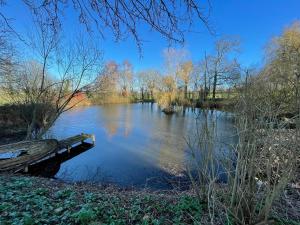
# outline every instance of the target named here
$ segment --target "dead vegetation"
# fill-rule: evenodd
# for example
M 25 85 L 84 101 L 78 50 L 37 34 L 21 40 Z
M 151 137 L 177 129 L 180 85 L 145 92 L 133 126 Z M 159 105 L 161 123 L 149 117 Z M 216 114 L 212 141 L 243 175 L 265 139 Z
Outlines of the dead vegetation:
M 197 166 L 197 179 L 191 176 L 198 198 L 200 202 L 207 202 L 212 225 L 217 215 L 225 212 L 227 220 L 237 224 L 273 224 L 279 201 L 288 206 L 293 215 L 282 215 L 283 209 L 277 212 L 288 221 L 296 218 L 299 222 L 299 211 L 295 209 L 299 204 L 299 190 L 300 110 L 299 95 L 300 85 L 299 48 L 300 32 L 299 24 L 294 24 L 286 30 L 276 40 L 275 45 L 268 59 L 268 64 L 256 75 L 250 76 L 247 72 L 245 82 L 241 85 L 235 110 L 235 122 L 237 133 L 237 144 L 228 146 L 225 152 L 218 144 L 218 139 L 216 129 L 218 122 L 217 118 L 212 122 L 214 126 L 208 126 L 207 121 L 200 122 L 195 138 L 196 142 L 189 143 Z M 226 172 L 227 182 L 224 189 L 219 187 L 217 183 L 220 175 L 220 170 Z M 281 117 L 290 113 L 294 122 L 294 129 L 291 129 L 290 120 Z M 220 160 L 220 152 L 224 153 Z

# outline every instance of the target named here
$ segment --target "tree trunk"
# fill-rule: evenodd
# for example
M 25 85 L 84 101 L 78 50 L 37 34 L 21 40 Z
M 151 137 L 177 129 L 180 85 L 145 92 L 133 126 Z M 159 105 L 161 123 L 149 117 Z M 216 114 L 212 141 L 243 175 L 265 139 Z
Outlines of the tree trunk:
M 206 72 L 205 71 L 204 82 L 204 92 L 203 101 L 206 101 L 207 93 L 207 88 L 208 90 L 207 86 L 207 82 L 206 78 L 207 80 L 206 76 Z
M 217 74 L 216 70 L 214 74 L 213 87 L 213 97 L 212 95 L 213 99 L 214 101 L 216 97 L 216 93 L 217 79 Z
M 201 87 L 198 93 L 198 102 L 201 103 L 202 101 L 202 89 Z
M 185 83 L 184 90 L 184 95 L 185 99 L 188 99 L 188 94 L 187 87 L 187 83 Z
M 211 78 L 209 76 L 208 83 L 208 94 L 207 94 L 208 96 L 211 92 Z
M 202 86 L 199 91 L 199 103 L 201 104 L 205 101 L 204 98 L 205 93 L 204 92 Z
M 33 137 L 34 129 L 36 122 L 36 106 L 33 105 L 34 109 L 33 107 L 32 115 L 32 119 L 30 123 L 27 128 L 26 139 L 27 140 L 35 139 L 35 137 Z
M 204 91 L 203 102 L 205 102 L 208 94 L 207 81 L 207 73 L 208 69 L 207 60 L 206 50 L 205 52 L 205 65 L 204 80 Z
M 141 88 L 141 94 L 142 102 L 144 102 L 144 90 L 145 89 Z

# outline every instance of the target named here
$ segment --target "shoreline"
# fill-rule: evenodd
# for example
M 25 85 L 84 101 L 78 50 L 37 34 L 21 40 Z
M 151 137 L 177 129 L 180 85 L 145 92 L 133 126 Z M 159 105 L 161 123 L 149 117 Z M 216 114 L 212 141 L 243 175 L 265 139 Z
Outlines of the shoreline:
M 193 222 L 193 218 L 203 215 L 202 220 L 208 220 L 208 215 L 203 214 L 202 207 L 192 193 L 188 192 L 180 193 L 173 191 L 150 191 L 146 189 L 141 190 L 129 189 L 123 189 L 112 186 L 106 186 L 82 183 L 69 184 L 52 179 L 22 176 L 12 176 L 0 174 L 0 194 L 2 199 L 2 203 L 0 209 L 0 223 L 2 224 L 15 222 L 31 224 L 38 223 L 64 224 L 68 223 L 75 224 L 100 224 L 104 223 L 129 224 L 154 224 L 172 224 L 176 223 L 185 224 L 189 224 Z
M 0 194 L 1 198 L 0 215 L 0 224 L 20 223 L 27 224 L 37 224 L 41 223 L 46 224 L 100 224 L 104 223 L 109 224 L 176 224 L 191 224 L 193 223 L 210 224 L 209 212 L 206 203 L 199 203 L 193 191 L 186 191 L 180 192 L 171 190 L 165 191 L 152 191 L 148 189 L 121 188 L 111 185 L 104 185 L 85 183 L 67 183 L 57 180 L 38 177 L 31 177 L 20 175 L 0 174 Z M 272 214 L 271 219 L 276 221 L 276 224 L 292 224 L 296 225 L 300 218 L 299 209 L 300 199 L 297 199 L 297 189 L 289 187 L 287 187 L 283 195 L 276 201 L 272 210 Z M 216 225 L 223 224 L 226 220 L 226 215 L 224 209 L 219 209 L 219 214 L 215 221 Z M 220 190 L 222 189 L 226 190 L 226 186 L 219 186 Z M 288 216 L 287 211 L 291 212 Z

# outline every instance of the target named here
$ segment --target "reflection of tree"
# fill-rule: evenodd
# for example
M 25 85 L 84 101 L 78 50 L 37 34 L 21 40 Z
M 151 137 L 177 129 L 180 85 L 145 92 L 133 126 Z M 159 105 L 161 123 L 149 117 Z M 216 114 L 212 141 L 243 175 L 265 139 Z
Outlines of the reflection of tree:
M 132 110 L 132 106 L 130 105 L 126 105 L 124 115 L 125 113 L 124 120 L 124 136 L 127 137 L 130 133 L 132 129 L 132 122 L 131 118 Z
M 113 137 L 121 127 L 119 126 L 123 125 L 124 127 L 124 136 L 127 137 L 130 133 L 132 129 L 132 106 L 130 105 L 121 106 L 119 105 L 108 105 L 104 107 L 102 107 L 103 120 L 104 126 L 109 137 Z
M 121 114 L 120 107 L 118 106 L 110 105 L 112 106 L 108 106 L 102 107 L 103 119 L 104 126 L 107 132 L 109 137 L 111 137 L 115 135 L 116 134 L 119 127 L 119 121 Z

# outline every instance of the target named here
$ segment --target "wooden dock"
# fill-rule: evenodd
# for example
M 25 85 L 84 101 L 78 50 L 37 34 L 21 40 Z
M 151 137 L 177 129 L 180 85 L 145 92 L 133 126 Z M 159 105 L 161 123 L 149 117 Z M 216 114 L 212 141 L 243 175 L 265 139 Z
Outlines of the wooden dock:
M 89 139 L 91 140 L 93 145 L 95 144 L 95 135 L 91 134 L 83 134 L 82 132 L 82 134 L 70 137 L 71 138 L 64 139 L 60 141 L 59 142 L 58 146 L 58 151 L 62 150 L 63 149 L 67 149 L 69 151 L 75 145 L 82 143 L 87 140 Z
M 83 143 L 87 143 L 85 141 L 89 139 L 92 143 L 90 144 L 95 145 L 95 136 L 92 134 L 83 134 L 82 134 L 58 141 L 54 139 L 49 139 L 38 141 L 27 141 L 15 143 L 7 145 L 0 146 L 0 153 L 4 154 L 4 153 L 8 152 L 8 153 L 13 155 L 15 152 L 16 157 L 13 158 L 3 159 L 0 162 L 0 171 L 11 171 L 15 172 L 22 171 L 28 172 L 28 167 L 35 164 L 47 159 L 51 158 L 59 153 L 66 152 L 66 149 L 70 153 L 71 148 L 78 146 Z M 44 145 L 51 141 L 57 145 L 47 145 L 43 147 Z

